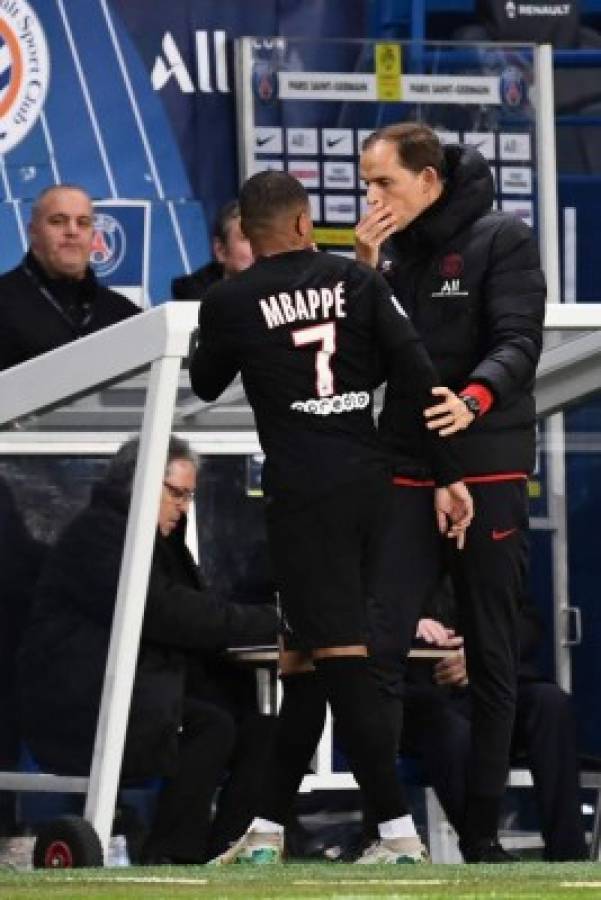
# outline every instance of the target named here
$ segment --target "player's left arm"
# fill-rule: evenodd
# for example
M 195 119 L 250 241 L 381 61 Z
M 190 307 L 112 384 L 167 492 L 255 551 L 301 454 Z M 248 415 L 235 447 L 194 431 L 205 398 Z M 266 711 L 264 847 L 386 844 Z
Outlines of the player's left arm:
M 191 385 L 195 393 L 204 401 L 213 401 L 227 388 L 239 372 L 239 365 L 234 350 L 228 345 L 226 328 L 220 320 L 220 300 L 207 299 L 201 304 L 199 316 L 199 340 L 191 360 L 189 369 Z
M 457 394 L 442 386 L 434 392 L 438 400 L 427 411 L 428 427 L 446 436 L 467 428 L 476 418 L 495 406 L 507 402 L 533 383 L 542 345 L 546 289 L 537 247 L 530 228 L 518 218 L 507 217 L 498 230 L 492 244 L 489 265 L 481 289 L 481 312 L 484 355 L 466 379 L 466 386 Z M 475 410 L 463 401 L 462 394 L 476 399 Z

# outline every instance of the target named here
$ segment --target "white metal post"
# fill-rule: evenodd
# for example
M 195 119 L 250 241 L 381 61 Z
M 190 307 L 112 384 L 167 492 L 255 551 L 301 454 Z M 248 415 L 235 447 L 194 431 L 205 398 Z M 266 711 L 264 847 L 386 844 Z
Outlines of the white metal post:
M 545 425 L 547 468 L 547 496 L 548 516 L 552 524 L 551 541 L 553 596 L 555 676 L 558 683 L 565 691 L 571 691 L 571 655 L 569 633 L 570 617 L 567 507 L 565 464 L 565 430 L 563 413 L 557 413 L 547 417 Z
M 553 47 L 546 44 L 535 48 L 536 111 L 537 133 L 539 235 L 542 266 L 547 280 L 547 303 L 561 303 L 558 217 L 553 60 Z M 565 471 L 565 438 L 563 413 L 557 413 L 546 419 L 547 451 L 547 478 L 548 514 L 552 524 L 551 542 L 553 579 L 555 657 L 556 677 L 559 684 L 567 691 L 571 687 L 571 665 L 567 634 L 569 602 L 567 513 Z
M 547 302 L 561 302 L 560 285 L 557 180 L 553 68 L 553 50 L 551 45 L 545 44 L 535 48 L 534 63 L 536 94 L 537 171 L 538 193 L 539 235 L 542 266 L 547 280 Z
M 239 163 L 239 179 L 241 184 L 254 173 L 254 127 L 252 79 L 253 75 L 253 38 L 248 37 L 236 39 L 235 46 L 236 94 L 238 102 L 237 109 L 238 155 Z
M 153 548 L 156 532 L 160 493 L 176 396 L 181 361 L 179 357 L 165 357 L 152 364 L 132 493 L 108 656 L 90 777 L 89 789 L 84 814 L 97 831 L 106 858 L 118 788 L 128 716 L 135 671 Z

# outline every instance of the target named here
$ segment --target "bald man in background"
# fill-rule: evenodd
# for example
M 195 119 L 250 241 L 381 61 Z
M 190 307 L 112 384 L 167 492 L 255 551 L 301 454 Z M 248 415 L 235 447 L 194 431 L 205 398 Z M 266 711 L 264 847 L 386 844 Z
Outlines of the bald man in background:
M 94 216 L 90 196 L 78 186 L 63 185 L 46 188 L 34 203 L 28 231 L 30 247 L 22 262 L 14 269 L 0 277 L 0 370 L 6 369 L 141 312 L 133 302 L 100 284 L 89 264 L 94 230 Z

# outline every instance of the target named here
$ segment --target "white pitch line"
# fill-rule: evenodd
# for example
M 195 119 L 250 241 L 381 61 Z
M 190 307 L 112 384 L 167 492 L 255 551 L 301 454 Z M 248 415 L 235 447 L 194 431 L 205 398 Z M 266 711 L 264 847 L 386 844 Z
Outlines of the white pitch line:
M 408 886 L 417 886 L 421 885 L 436 886 L 450 884 L 449 880 L 437 879 L 387 879 L 337 879 L 331 882 L 310 880 L 296 880 L 291 883 L 296 886 L 335 886 L 342 885 L 347 886 L 374 885 L 378 884 Z
M 113 877 L 108 875 L 104 875 L 96 878 L 83 879 L 67 876 L 60 881 L 75 882 L 82 884 L 116 883 L 131 884 L 144 884 L 148 883 L 169 884 L 205 885 L 209 883 L 208 879 L 181 878 L 165 876 L 136 876 L 132 877 L 122 876 Z

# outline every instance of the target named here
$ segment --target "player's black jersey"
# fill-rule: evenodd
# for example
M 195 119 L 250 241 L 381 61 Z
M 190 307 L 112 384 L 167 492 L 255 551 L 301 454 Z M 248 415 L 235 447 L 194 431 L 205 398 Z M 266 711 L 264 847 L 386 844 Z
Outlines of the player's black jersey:
M 189 370 L 194 391 L 205 400 L 215 399 L 240 371 L 247 396 L 254 411 L 261 444 L 266 455 L 264 481 L 267 490 L 319 491 L 361 477 L 374 467 L 390 466 L 390 461 L 377 436 L 373 418 L 373 392 L 392 363 L 401 359 L 406 378 L 416 378 L 418 387 L 425 392 L 438 381 L 413 328 L 383 278 L 373 270 L 343 257 L 300 249 L 260 259 L 250 269 L 211 287 L 201 307 L 199 344 Z

